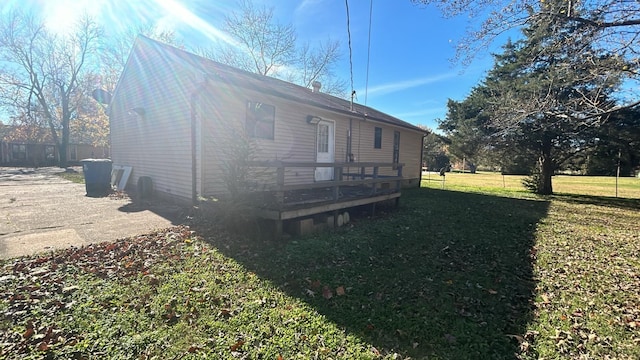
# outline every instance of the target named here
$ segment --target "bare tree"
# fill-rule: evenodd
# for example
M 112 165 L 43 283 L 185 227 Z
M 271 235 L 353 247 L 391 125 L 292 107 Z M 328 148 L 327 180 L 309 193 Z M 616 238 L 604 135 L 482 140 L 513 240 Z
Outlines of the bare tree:
M 224 29 L 230 36 L 233 42 L 219 43 L 212 47 L 195 50 L 201 55 L 216 61 L 248 71 L 267 76 L 278 77 L 309 88 L 314 81 L 323 81 L 323 91 L 329 93 L 337 95 L 344 95 L 346 84 L 334 75 L 333 69 L 340 57 L 340 45 L 338 41 L 328 40 L 313 48 L 308 42 L 298 48 L 295 28 L 290 24 L 280 24 L 274 19 L 273 8 L 257 7 L 249 0 L 240 0 L 237 5 L 238 9 L 225 18 Z
M 70 135 L 70 122 L 77 117 L 78 104 L 77 99 L 83 96 L 81 83 L 85 73 L 89 71 L 90 59 L 95 53 L 100 35 L 100 30 L 92 19 L 86 16 L 79 21 L 74 31 L 67 35 L 56 35 L 48 31 L 41 20 L 23 12 L 14 11 L 3 14 L 0 20 L 0 60 L 5 64 L 0 70 L 0 102 L 16 116 L 30 118 L 41 116 L 45 119 L 52 136 L 59 149 L 59 166 L 67 167 L 67 151 Z
M 478 53 L 484 50 L 500 36 L 511 29 L 522 29 L 535 24 L 548 23 L 562 29 L 562 36 L 549 37 L 536 53 L 527 54 L 530 64 L 534 64 L 545 58 L 573 59 L 565 56 L 569 51 L 580 56 L 580 63 L 571 62 L 555 63 L 554 67 L 564 66 L 566 75 L 580 74 L 581 78 L 575 80 L 583 83 L 612 84 L 608 79 L 615 79 L 617 83 L 625 85 L 618 88 L 618 102 L 603 101 L 597 92 L 584 92 L 582 98 L 576 100 L 582 110 L 570 116 L 589 122 L 594 119 L 606 119 L 606 116 L 626 108 L 634 107 L 640 104 L 637 86 L 629 86 L 640 81 L 640 2 L 633 0 L 576 0 L 556 1 L 524 0 L 520 1 L 480 0 L 411 0 L 415 3 L 431 4 L 440 8 L 445 16 L 452 17 L 462 15 L 481 19 L 478 25 L 469 29 L 465 38 L 461 39 L 457 48 L 457 59 L 465 63 L 470 63 Z M 535 111 L 539 109 L 550 109 L 549 103 L 557 102 L 551 97 L 546 97 L 547 103 L 521 103 L 519 109 L 527 106 Z M 581 64 L 589 68 L 588 72 L 579 72 Z M 610 89 L 601 88 L 602 94 Z M 548 114 L 554 116 L 559 114 Z
M 129 28 L 122 32 L 108 38 L 103 36 L 100 45 L 100 77 L 99 86 L 103 89 L 112 93 L 115 89 L 118 80 L 125 66 L 135 40 L 138 35 L 142 35 L 182 48 L 184 44 L 173 31 L 159 30 L 152 24 L 148 23 Z
M 344 95 L 344 90 L 346 87 L 346 82 L 336 76 L 333 71 L 333 67 L 340 58 L 340 43 L 329 39 L 324 42 L 322 42 L 314 49 L 307 43 L 300 47 L 297 55 L 296 68 L 289 72 L 288 80 L 311 89 L 313 83 L 317 81 L 321 82 L 323 91 L 330 94 L 339 95 Z
M 623 55 L 637 56 L 639 50 L 637 41 L 640 37 L 640 2 L 633 0 L 567 0 L 560 6 L 551 5 L 547 2 L 538 0 L 454 0 L 410 0 L 415 3 L 426 4 L 433 4 L 441 9 L 445 17 L 453 17 L 464 15 L 469 17 L 482 19 L 478 26 L 469 28 L 466 37 L 458 44 L 458 55 L 461 60 L 471 61 L 478 51 L 485 49 L 499 36 L 512 29 L 521 27 L 535 18 L 552 17 L 573 26 L 576 37 L 564 39 L 569 42 L 585 35 L 593 36 L 593 41 L 607 49 L 612 53 Z
M 238 11 L 231 12 L 225 19 L 224 28 L 232 37 L 237 42 L 237 46 L 226 46 L 220 54 L 220 59 L 214 59 L 245 70 L 268 76 L 275 76 L 282 66 L 293 62 L 295 58 L 297 36 L 294 27 L 290 24 L 281 24 L 275 21 L 273 15 L 273 8 L 256 8 L 250 0 L 242 0 L 237 3 Z

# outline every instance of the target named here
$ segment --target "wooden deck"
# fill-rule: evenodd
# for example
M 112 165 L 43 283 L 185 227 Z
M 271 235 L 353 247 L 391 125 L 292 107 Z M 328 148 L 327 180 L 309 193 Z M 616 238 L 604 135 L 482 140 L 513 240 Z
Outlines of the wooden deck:
M 396 200 L 401 196 L 402 174 L 403 164 L 393 163 L 375 163 L 371 162 L 363 163 L 308 163 L 273 161 L 266 162 L 250 162 L 250 167 L 274 170 L 276 181 L 260 185 L 268 195 L 270 201 L 265 201 L 259 215 L 266 219 L 275 221 L 275 228 L 276 236 L 281 235 L 283 221 L 311 216 L 323 213 L 336 213 L 342 210 L 369 204 L 375 209 L 375 204 L 391 200 Z M 322 181 L 306 184 L 285 184 L 285 172 L 287 168 L 312 168 L 329 166 L 334 168 L 334 179 L 329 181 Z M 395 176 L 380 175 L 380 170 L 385 168 L 392 169 Z M 358 169 L 358 172 L 345 172 L 344 169 Z

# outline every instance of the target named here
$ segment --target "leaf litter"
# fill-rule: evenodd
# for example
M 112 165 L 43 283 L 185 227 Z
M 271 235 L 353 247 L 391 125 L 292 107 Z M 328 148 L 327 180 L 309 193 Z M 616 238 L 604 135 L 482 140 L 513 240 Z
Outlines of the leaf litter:
M 0 286 L 0 298 L 6 299 L 3 309 L 4 320 L 0 334 L 0 355 L 11 355 L 20 357 L 36 351 L 45 352 L 52 346 L 61 347 L 74 345 L 83 340 L 83 336 L 66 330 L 64 325 L 53 321 L 61 313 L 68 312 L 72 307 L 77 306 L 75 293 L 83 291 L 79 286 L 69 283 L 82 274 L 90 274 L 103 279 L 117 278 L 123 281 L 141 275 L 148 275 L 151 283 L 153 278 L 148 272 L 153 265 L 175 257 L 175 252 L 171 249 L 193 236 L 193 232 L 186 226 L 180 226 L 130 238 L 62 250 L 53 253 L 11 259 L 3 262 L 3 274 Z M 176 316 L 169 306 L 166 316 L 169 319 Z M 15 329 L 23 329 L 20 334 Z

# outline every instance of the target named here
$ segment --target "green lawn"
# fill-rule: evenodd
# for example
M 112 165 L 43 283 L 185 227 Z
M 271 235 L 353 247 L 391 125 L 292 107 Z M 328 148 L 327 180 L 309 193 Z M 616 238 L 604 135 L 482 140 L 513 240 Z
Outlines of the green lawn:
M 525 177 L 517 175 L 507 175 L 503 176 L 498 173 L 486 172 L 479 172 L 475 174 L 450 172 L 444 176 L 444 189 L 454 188 L 458 190 L 468 191 L 495 192 L 526 192 L 522 182 Z M 616 197 L 616 177 L 555 175 L 552 180 L 553 189 L 555 194 L 567 194 Z M 640 178 L 626 177 L 619 177 L 618 182 L 618 197 L 640 199 Z M 423 187 L 443 189 L 442 178 L 438 173 L 423 173 Z
M 80 172 L 61 172 L 57 174 L 60 177 L 69 181 L 76 183 L 84 184 L 85 182 L 84 175 L 82 171 L 78 171 Z
M 568 194 L 540 198 L 515 188 L 503 188 L 500 175 L 480 179 L 471 174 L 447 174 L 444 191 L 435 181 L 425 188 L 404 191 L 399 210 L 370 219 L 365 213 L 337 231 L 276 243 L 258 242 L 225 233 L 200 221 L 189 229 L 182 227 L 122 241 L 38 256 L 3 261 L 0 286 L 0 358 L 157 358 L 340 359 L 344 358 L 435 359 L 640 358 L 640 200 Z

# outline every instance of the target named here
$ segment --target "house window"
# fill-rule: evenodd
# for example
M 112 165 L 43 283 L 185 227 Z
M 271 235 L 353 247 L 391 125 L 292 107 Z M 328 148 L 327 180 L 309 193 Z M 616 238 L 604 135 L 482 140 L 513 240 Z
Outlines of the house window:
M 248 101 L 247 104 L 246 131 L 248 136 L 257 138 L 274 140 L 275 112 L 275 106 L 261 103 Z
M 26 145 L 24 144 L 12 144 L 11 150 L 12 154 L 12 159 L 18 161 L 25 161 L 26 159 Z
M 382 128 L 378 127 L 375 127 L 374 142 L 374 148 L 377 149 L 381 149 L 382 139 Z

